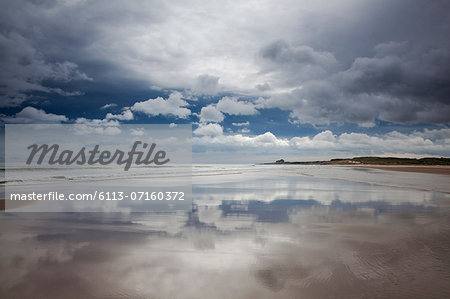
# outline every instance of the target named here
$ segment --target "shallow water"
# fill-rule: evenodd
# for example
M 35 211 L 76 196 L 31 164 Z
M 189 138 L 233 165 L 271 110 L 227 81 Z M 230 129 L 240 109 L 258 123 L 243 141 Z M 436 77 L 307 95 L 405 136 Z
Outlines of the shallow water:
M 450 298 L 450 214 L 449 177 L 440 175 L 392 172 L 335 167 L 280 166 L 198 165 L 193 168 L 193 204 L 189 210 L 172 213 L 143 213 L 121 214 L 93 213 L 5 213 L 0 216 L 0 278 L 0 292 L 2 298 L 229 298 Z

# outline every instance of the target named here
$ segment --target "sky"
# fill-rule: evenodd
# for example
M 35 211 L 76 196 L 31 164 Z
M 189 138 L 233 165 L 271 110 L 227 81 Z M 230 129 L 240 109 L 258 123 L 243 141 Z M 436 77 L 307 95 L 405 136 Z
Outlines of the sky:
M 0 118 L 2 123 L 76 123 L 106 126 L 125 124 L 192 124 L 194 162 L 263 162 L 281 158 L 288 160 L 312 160 L 371 155 L 420 157 L 425 156 L 450 157 L 450 2 L 445 0 L 388 0 L 217 1 L 114 1 L 60 0 L 8 1 L 0 0 Z

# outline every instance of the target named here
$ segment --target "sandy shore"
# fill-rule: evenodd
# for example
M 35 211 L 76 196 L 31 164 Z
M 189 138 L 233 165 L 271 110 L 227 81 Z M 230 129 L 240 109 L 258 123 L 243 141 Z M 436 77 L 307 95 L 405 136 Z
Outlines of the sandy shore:
M 370 165 L 364 164 L 366 165 L 351 165 L 351 167 L 355 167 L 370 168 L 384 170 L 392 171 L 411 172 L 426 173 L 446 175 L 450 175 L 450 166 L 438 165 L 432 165 L 428 166 L 422 165 Z M 344 166 L 350 166 L 349 164 Z

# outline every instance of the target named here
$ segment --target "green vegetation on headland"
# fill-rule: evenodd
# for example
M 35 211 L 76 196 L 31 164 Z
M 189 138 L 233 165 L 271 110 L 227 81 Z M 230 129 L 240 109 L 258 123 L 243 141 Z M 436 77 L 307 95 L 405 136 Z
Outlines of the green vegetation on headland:
M 274 162 L 266 163 L 262 163 L 267 165 L 280 164 L 289 164 L 312 165 L 353 165 L 357 164 L 374 165 L 450 165 L 450 158 L 422 158 L 418 159 L 414 158 L 406 158 L 384 157 L 355 157 L 351 159 L 332 159 L 328 161 L 318 161 L 296 162 L 285 161 L 281 159 Z

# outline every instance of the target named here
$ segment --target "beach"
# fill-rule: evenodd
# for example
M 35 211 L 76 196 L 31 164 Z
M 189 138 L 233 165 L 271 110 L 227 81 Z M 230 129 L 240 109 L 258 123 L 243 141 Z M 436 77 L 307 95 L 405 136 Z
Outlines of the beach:
M 368 165 L 355 165 L 355 167 L 370 168 L 390 171 L 411 172 L 426 173 L 435 174 L 450 175 L 450 166 L 438 165 L 427 166 L 423 165 Z
M 192 176 L 192 205 L 188 210 L 171 213 L 26 213 L 11 212 L 0 214 L 2 253 L 0 257 L 2 283 L 0 290 L 7 298 L 34 297 L 77 298 L 81 297 L 184 298 L 293 298 L 363 298 L 375 296 L 393 298 L 449 297 L 450 289 L 447 279 L 450 274 L 450 191 L 445 183 L 449 177 L 427 173 L 404 173 L 401 179 L 397 173 L 380 169 L 320 166 L 194 165 Z

